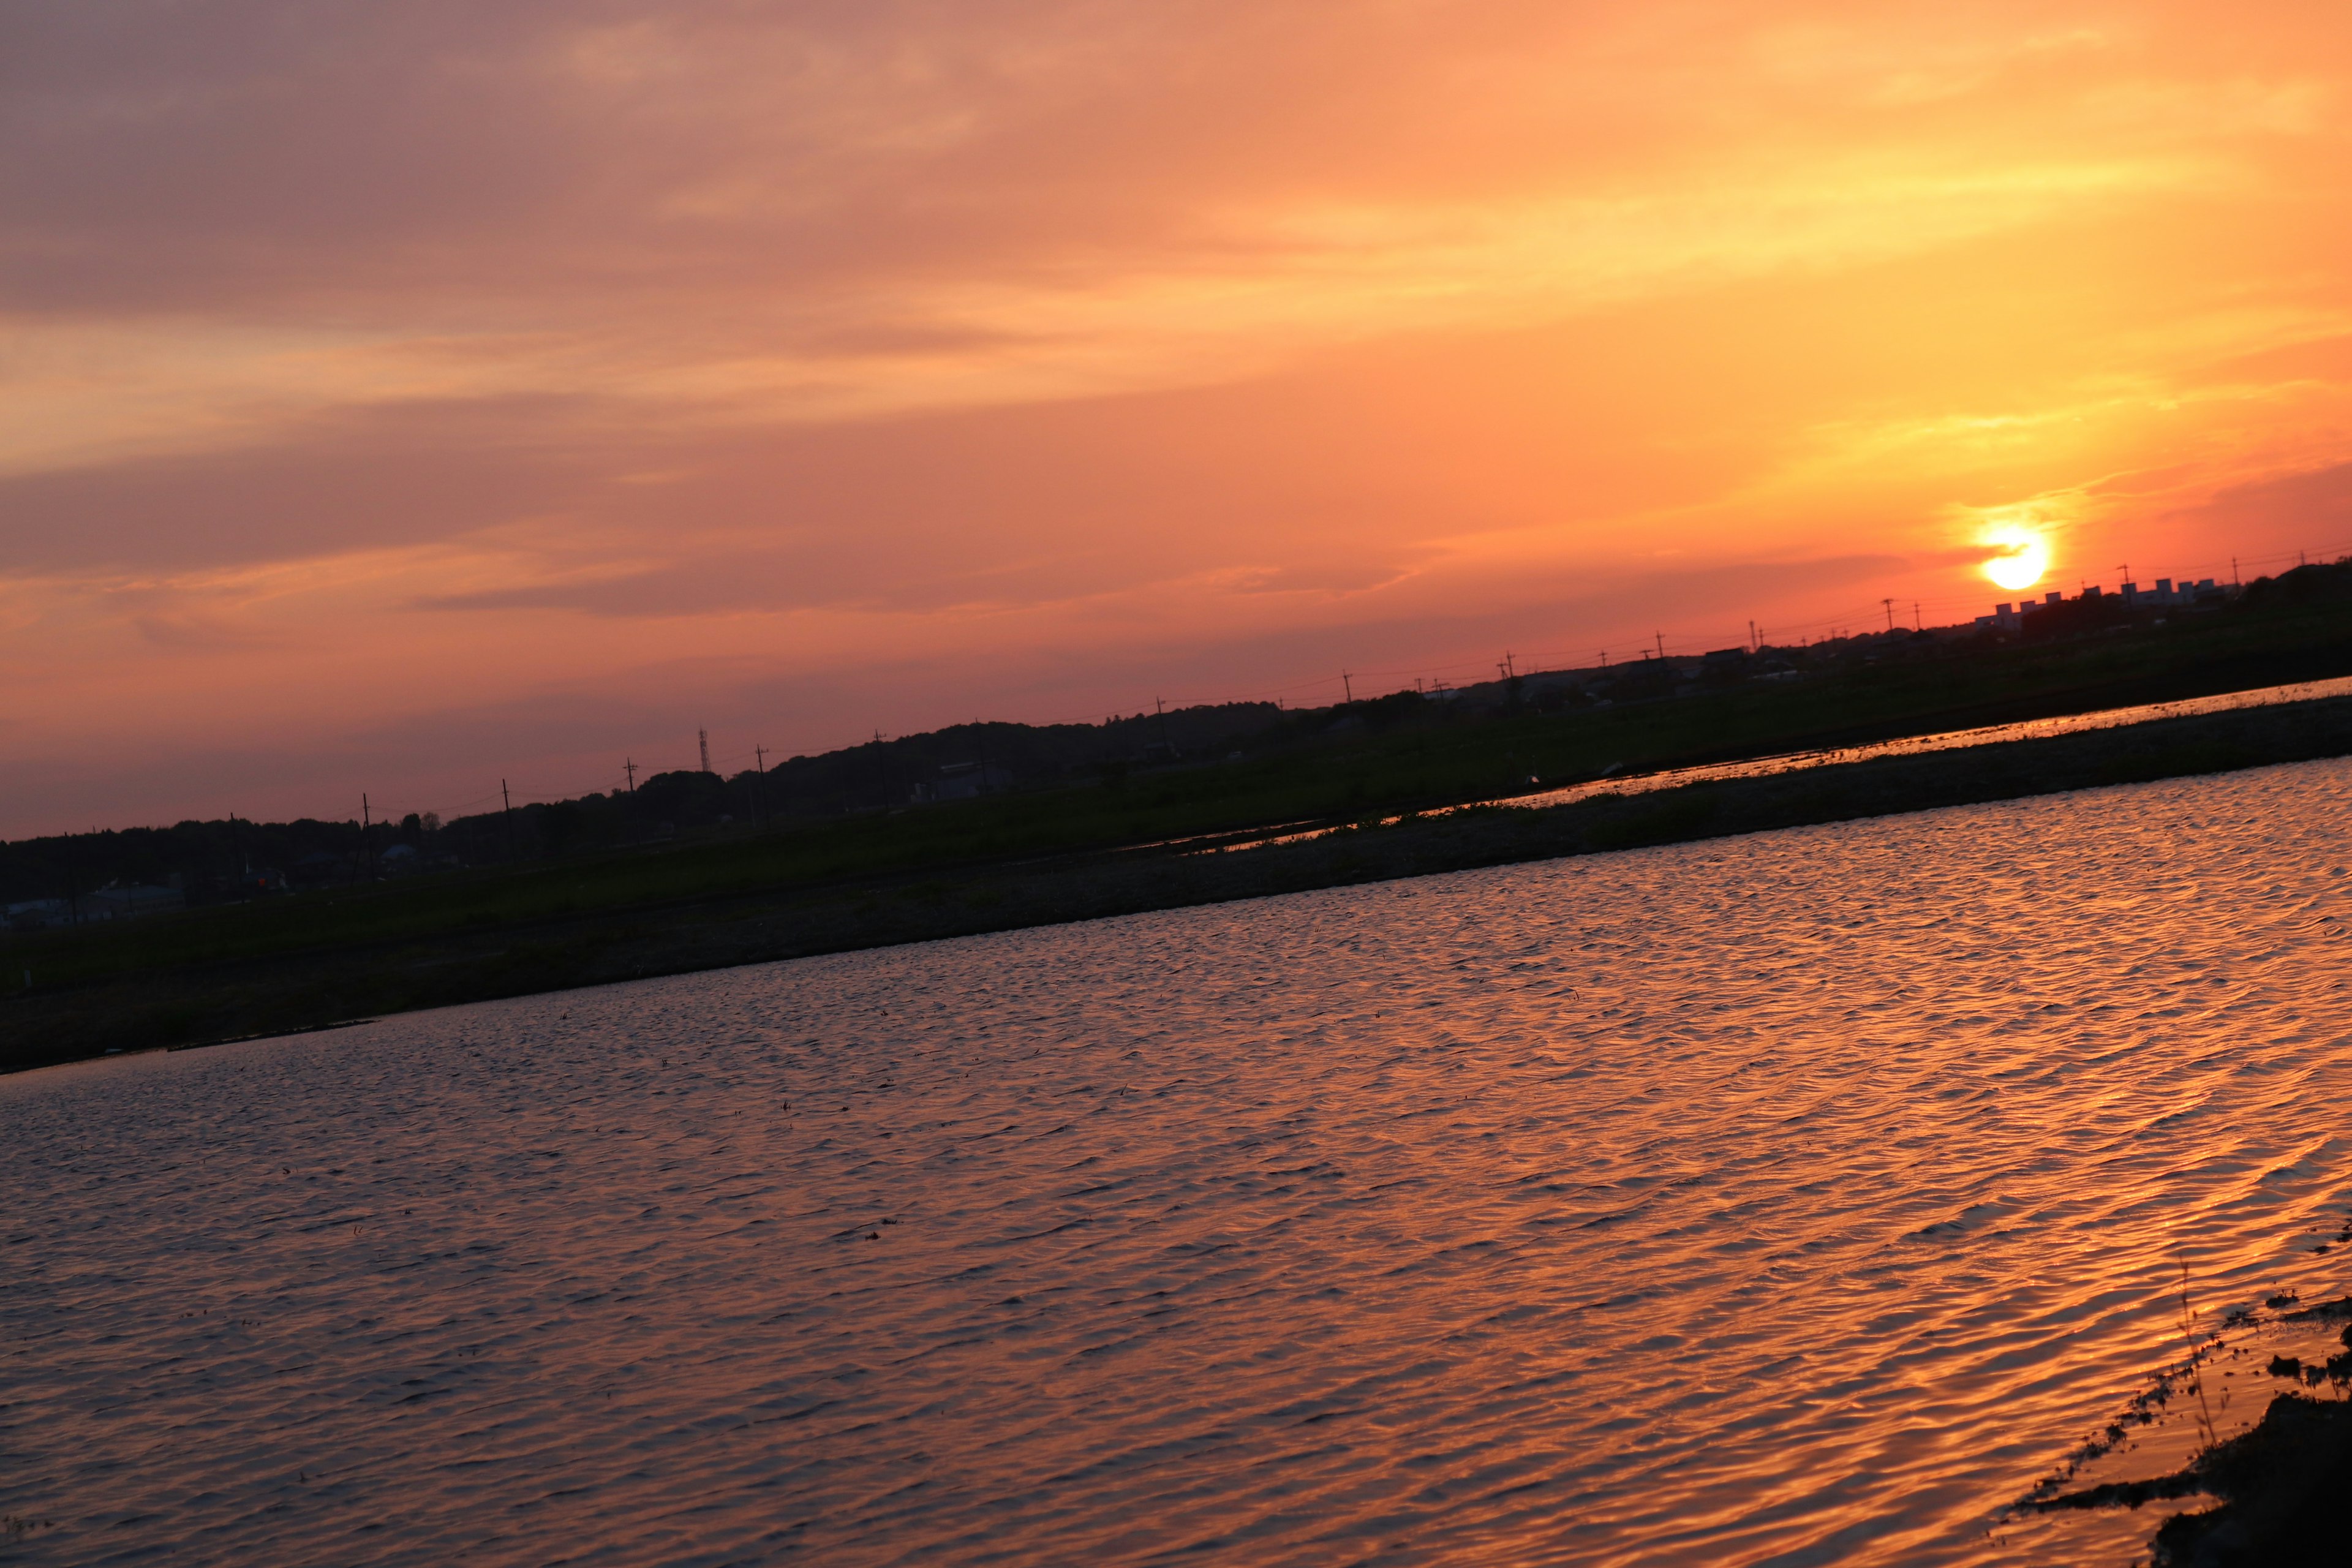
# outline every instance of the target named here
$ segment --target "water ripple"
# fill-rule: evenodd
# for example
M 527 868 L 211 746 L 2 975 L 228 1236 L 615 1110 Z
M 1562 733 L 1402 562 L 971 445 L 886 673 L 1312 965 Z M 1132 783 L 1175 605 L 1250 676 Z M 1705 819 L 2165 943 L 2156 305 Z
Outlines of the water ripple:
M 400 1018 L 365 1028 L 0 1079 L 9 1214 L 0 1242 L 0 1513 L 49 1521 L 5 1549 L 28 1563 L 1950 1563 L 2127 1561 L 2149 1517 L 2004 1524 L 1999 1513 L 2182 1349 L 2172 1322 L 2184 1254 L 2207 1321 L 2282 1289 L 2337 1293 L 2347 1181 L 2344 837 L 2352 766 L 2331 763 L 2031 800 L 693 976 Z

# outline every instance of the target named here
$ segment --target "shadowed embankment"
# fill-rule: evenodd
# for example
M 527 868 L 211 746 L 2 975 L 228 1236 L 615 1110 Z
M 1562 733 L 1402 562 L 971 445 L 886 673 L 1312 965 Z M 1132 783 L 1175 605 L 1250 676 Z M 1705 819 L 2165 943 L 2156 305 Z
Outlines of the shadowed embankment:
M 2341 1334 L 2347 1351 L 2320 1367 L 2281 1357 L 2270 1366 L 2271 1375 L 2314 1386 L 2333 1385 L 2335 1396 L 2289 1391 L 2274 1395 L 2259 1424 L 2231 1438 L 2207 1447 L 2181 1470 L 2152 1479 L 2115 1482 L 2031 1500 L 2021 1505 L 2027 1511 L 2128 1509 L 2203 1494 L 2220 1500 L 2212 1506 L 2168 1517 L 2154 1534 L 2154 1560 L 2160 1568 L 2334 1568 L 2352 1558 L 2345 1544 L 2342 1503 L 2352 1491 L 2352 1405 L 2342 1394 L 2352 1375 L 2352 1326 Z M 2287 1314 L 2287 1319 L 2352 1319 L 2352 1298 Z
M 2204 1454 L 2182 1477 L 2192 1484 L 2175 1495 L 2201 1490 L 2221 1499 L 2218 1507 L 2173 1516 L 2156 1533 L 2158 1562 L 2184 1568 L 2298 1568 L 2341 1564 L 2348 1558 L 2341 1505 L 2352 1488 L 2352 1404 L 2288 1392 L 2276 1395 L 2255 1427 Z
M 120 1050 L 180 1046 L 310 1028 L 357 1017 L 699 970 L 2075 790 L 2352 754 L 2352 699 L 2154 721 L 2140 726 L 1593 799 L 1544 810 L 1488 806 L 1232 853 L 1202 854 L 1168 847 L 868 879 L 448 932 L 419 939 L 142 970 L 96 984 L 23 995 L 0 1005 L 0 1069 L 22 1068 Z

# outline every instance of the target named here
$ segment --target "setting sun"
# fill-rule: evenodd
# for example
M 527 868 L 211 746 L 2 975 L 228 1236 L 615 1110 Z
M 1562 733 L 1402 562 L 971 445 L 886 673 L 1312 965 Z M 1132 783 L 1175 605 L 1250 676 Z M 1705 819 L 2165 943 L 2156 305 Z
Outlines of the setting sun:
M 2045 574 L 2049 560 L 2048 545 L 2040 536 L 2021 526 L 2007 523 L 1990 531 L 1980 542 L 2000 552 L 1982 564 L 1983 574 L 2000 588 L 2014 592 L 2031 588 Z
M 1003 1563 L 1411 1560 L 2344 1563 L 2352 1462 L 2352 989 L 2341 988 L 2352 769 L 2352 0 L 1385 0 L 0 1 L 0 1163 L 9 1429 L 39 1434 L 0 1465 L 0 1560 L 296 1568 L 367 1533 L 370 1560 L 677 1562 Z

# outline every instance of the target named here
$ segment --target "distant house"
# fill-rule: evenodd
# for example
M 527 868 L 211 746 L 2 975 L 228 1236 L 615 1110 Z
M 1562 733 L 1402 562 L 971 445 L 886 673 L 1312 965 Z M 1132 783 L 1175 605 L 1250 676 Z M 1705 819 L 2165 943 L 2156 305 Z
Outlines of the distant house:
M 129 919 L 179 910 L 187 907 L 184 896 L 179 889 L 152 886 L 105 887 L 79 899 L 82 919 Z
M 1698 673 L 1702 681 L 1719 683 L 1736 681 L 1747 676 L 1751 667 L 1749 650 L 1744 647 L 1729 647 L 1705 652 L 1700 661 Z
M 12 930 L 29 931 L 136 918 L 185 909 L 185 896 L 176 888 L 148 886 L 110 886 L 71 900 L 46 899 L 10 903 L 5 910 L 5 922 Z
M 1006 770 L 979 761 L 940 764 L 933 777 L 915 784 L 911 798 L 915 804 L 930 804 L 973 798 L 1010 787 L 1013 776 Z

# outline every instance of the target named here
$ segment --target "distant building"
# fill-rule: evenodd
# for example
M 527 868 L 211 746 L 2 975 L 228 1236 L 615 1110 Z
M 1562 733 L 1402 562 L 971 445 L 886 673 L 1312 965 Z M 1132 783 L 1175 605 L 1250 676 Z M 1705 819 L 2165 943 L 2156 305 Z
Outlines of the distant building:
M 969 762 L 941 764 L 933 778 L 917 783 L 911 795 L 915 804 L 933 804 L 976 797 L 1009 787 L 1013 778 L 1008 771 L 985 763 Z
M 5 907 L 5 923 L 13 930 L 30 931 L 127 919 L 173 911 L 185 908 L 185 895 L 177 888 L 146 886 L 110 886 L 71 900 L 55 898 L 15 902 Z
M 1697 672 L 1702 681 L 1719 683 L 1737 682 L 1749 673 L 1751 655 L 1746 647 L 1730 647 L 1706 652 L 1702 657 Z
M 1979 628 L 2011 632 L 2018 630 L 2024 617 L 2064 602 L 2063 592 L 2048 592 L 2042 601 L 2027 600 L 1998 605 L 1992 614 L 1974 617 L 1973 625 Z
M 2230 597 L 2232 589 L 2210 578 L 2193 582 L 2159 578 L 2147 589 L 2130 582 L 2121 584 L 2119 593 L 2126 607 L 2189 606 L 2222 603 Z M 2051 590 L 2039 601 L 2029 600 L 1997 605 L 1993 613 L 1974 617 L 1973 624 L 1977 628 L 2007 631 L 2016 629 L 2024 617 L 2066 602 L 2063 593 Z M 2105 596 L 2104 589 L 2095 584 L 2084 584 L 2079 595 L 2080 601 L 2095 602 Z
M 83 919 L 128 919 L 174 911 L 186 908 L 184 894 L 178 889 L 150 886 L 116 887 L 106 887 L 79 899 Z
M 2143 589 L 2134 583 L 2122 584 L 2121 594 L 2127 607 L 2159 607 L 2189 606 L 2225 602 L 2231 590 L 2226 585 L 2217 584 L 2213 578 L 2175 581 L 2169 578 L 2158 578 L 2152 587 Z M 2094 588 L 2085 590 L 2085 597 L 2096 597 L 2099 590 Z

